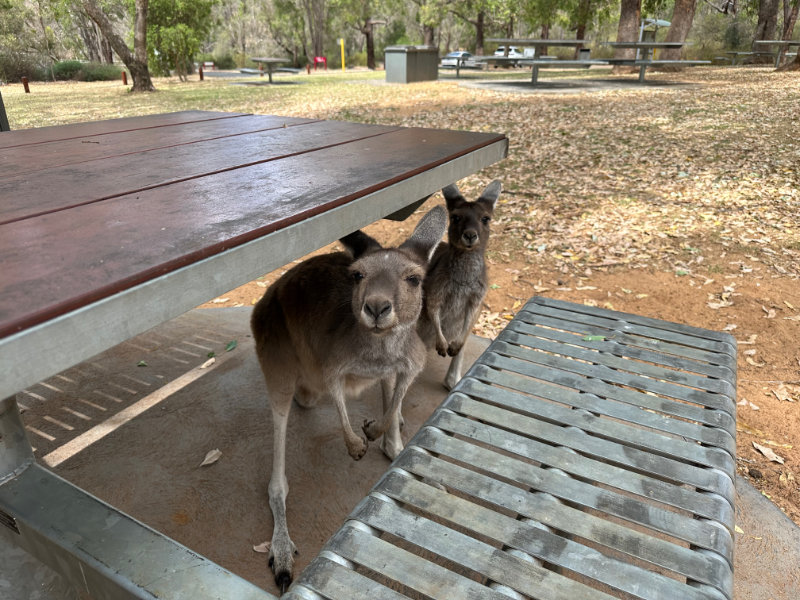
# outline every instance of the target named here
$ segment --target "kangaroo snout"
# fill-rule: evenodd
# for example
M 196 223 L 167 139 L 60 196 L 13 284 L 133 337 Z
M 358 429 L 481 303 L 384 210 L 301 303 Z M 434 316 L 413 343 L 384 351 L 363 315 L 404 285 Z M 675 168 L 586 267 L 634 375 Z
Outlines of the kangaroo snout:
M 384 297 L 372 297 L 365 299 L 361 313 L 364 324 L 371 328 L 383 329 L 392 325 L 394 321 L 393 316 L 394 312 L 392 302 L 388 299 Z
M 466 247 L 470 247 L 474 245 L 478 242 L 479 238 L 478 233 L 474 230 L 466 230 L 462 235 L 462 241 Z

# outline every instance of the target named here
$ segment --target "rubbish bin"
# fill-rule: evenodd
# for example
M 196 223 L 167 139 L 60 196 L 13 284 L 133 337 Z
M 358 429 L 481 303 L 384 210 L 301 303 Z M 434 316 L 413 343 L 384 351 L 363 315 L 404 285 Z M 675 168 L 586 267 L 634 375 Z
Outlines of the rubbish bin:
M 438 51 L 436 47 L 430 46 L 390 46 L 385 49 L 385 61 L 386 81 L 392 83 L 408 83 L 438 79 Z

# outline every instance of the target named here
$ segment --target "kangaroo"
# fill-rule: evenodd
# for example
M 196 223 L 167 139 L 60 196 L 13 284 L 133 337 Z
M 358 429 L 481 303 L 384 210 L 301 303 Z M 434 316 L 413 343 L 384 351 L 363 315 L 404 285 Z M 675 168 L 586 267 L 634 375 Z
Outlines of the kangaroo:
M 444 382 L 445 388 L 450 389 L 460 380 L 463 362 L 462 348 L 476 320 L 488 286 L 485 252 L 490 232 L 490 223 L 502 186 L 498 179 L 489 184 L 477 200 L 471 203 L 464 198 L 455 184 L 442 188 L 449 216 L 448 241 L 440 243 L 429 265 L 424 283 L 425 306 L 417 328 L 427 347 L 435 347 L 439 355 L 452 357 Z
M 264 376 L 273 419 L 273 462 L 268 491 L 274 525 L 269 562 L 282 593 L 291 581 L 296 547 L 289 537 L 285 505 L 288 489 L 285 468 L 287 422 L 293 399 L 302 406 L 312 406 L 323 398 L 332 400 L 337 408 L 347 450 L 354 460 L 361 459 L 367 450 L 367 439 L 375 440 L 383 434 L 383 450 L 393 458 L 403 449 L 400 431 L 400 406 L 409 386 L 425 366 L 426 349 L 415 328 L 423 306 L 422 283 L 428 263 L 446 228 L 446 211 L 440 205 L 426 214 L 406 241 L 400 247 L 385 249 L 374 239 L 359 230 L 341 239 L 346 251 L 313 257 L 292 268 L 271 286 L 254 308 L 251 320 L 257 355 Z M 381 381 L 384 394 L 384 414 L 380 420 L 365 422 L 362 428 L 366 439 L 353 432 L 347 413 L 344 396 L 357 392 L 377 380 Z

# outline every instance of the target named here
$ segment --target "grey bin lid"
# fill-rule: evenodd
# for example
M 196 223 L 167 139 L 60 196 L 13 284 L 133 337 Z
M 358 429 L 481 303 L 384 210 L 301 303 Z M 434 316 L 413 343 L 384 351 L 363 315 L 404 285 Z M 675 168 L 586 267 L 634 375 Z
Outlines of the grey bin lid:
M 438 53 L 438 49 L 434 46 L 420 45 L 399 45 L 397 46 L 389 46 L 384 49 L 385 52 L 404 53 L 427 52 L 433 51 Z

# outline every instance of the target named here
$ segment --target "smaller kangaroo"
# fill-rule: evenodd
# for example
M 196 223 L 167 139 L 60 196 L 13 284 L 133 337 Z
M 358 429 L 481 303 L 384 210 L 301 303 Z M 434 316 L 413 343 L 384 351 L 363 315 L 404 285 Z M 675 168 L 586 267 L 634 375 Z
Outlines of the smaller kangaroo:
M 384 249 L 372 237 L 357 231 L 340 240 L 348 251 L 312 257 L 289 270 L 269 288 L 253 310 L 251 322 L 258 358 L 265 380 L 273 421 L 273 460 L 268 492 L 274 523 L 269 562 L 282 593 L 291 581 L 296 548 L 289 536 L 286 515 L 287 481 L 285 471 L 287 423 L 293 399 L 302 406 L 311 406 L 324 397 L 336 405 L 348 452 L 355 461 L 361 459 L 367 450 L 367 441 L 353 432 L 346 409 L 346 394 L 354 394 L 373 382 L 380 380 L 384 396 L 384 415 L 379 421 L 367 421 L 361 429 L 370 441 L 383 435 L 383 451 L 393 459 L 403 448 L 400 433 L 400 406 L 409 386 L 425 366 L 426 349 L 415 328 L 423 306 L 423 281 L 428 263 L 444 233 L 447 222 L 446 210 L 438 205 L 424 216 L 408 240 L 399 247 Z
M 448 242 L 440 243 L 429 265 L 424 283 L 425 307 L 417 328 L 427 347 L 435 347 L 439 355 L 452 357 L 444 382 L 446 389 L 452 389 L 462 376 L 463 354 L 461 350 L 475 322 L 488 287 L 488 279 L 485 261 L 485 252 L 490 232 L 490 224 L 496 202 L 503 187 L 498 179 L 488 185 L 476 201 L 470 202 L 464 198 L 455 183 L 442 189 L 449 215 Z

